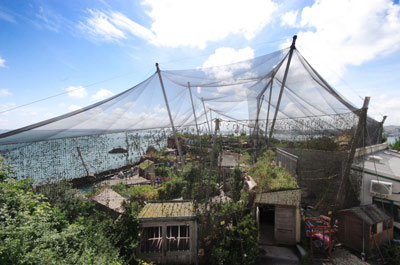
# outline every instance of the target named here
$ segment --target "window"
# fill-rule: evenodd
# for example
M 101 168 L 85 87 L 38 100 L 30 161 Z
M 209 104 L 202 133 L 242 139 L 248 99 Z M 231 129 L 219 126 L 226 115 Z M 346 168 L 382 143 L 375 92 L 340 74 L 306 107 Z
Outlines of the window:
M 377 226 L 376 231 L 377 229 L 376 233 L 379 234 L 377 233 L 382 233 L 383 231 L 383 222 L 378 222 L 376 226 Z
M 190 230 L 188 225 L 183 225 L 179 226 L 167 226 L 167 251 L 180 251 L 189 250 L 190 248 Z
M 142 232 L 141 241 L 141 252 L 143 253 L 156 252 L 161 252 L 162 248 L 162 227 L 158 226 L 159 227 L 147 227 L 143 228 Z

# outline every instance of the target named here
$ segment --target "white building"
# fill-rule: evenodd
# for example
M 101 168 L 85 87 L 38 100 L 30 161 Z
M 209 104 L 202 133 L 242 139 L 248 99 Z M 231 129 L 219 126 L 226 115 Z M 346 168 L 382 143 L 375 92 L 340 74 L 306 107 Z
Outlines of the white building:
M 356 157 L 364 156 L 364 159 L 355 159 L 351 170 L 360 172 L 362 175 L 361 182 L 360 199 L 361 205 L 366 205 L 374 203 L 384 207 L 387 212 L 392 214 L 395 220 L 395 226 L 400 227 L 400 152 L 388 149 L 387 143 L 380 144 L 357 149 Z

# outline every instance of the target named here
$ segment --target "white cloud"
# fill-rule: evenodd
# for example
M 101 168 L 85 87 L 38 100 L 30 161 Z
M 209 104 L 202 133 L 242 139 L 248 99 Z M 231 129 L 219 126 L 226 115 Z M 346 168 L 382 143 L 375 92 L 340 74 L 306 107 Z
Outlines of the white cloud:
M 11 95 L 13 94 L 10 92 L 6 89 L 0 89 L 0 97 L 12 96 Z
M 254 51 L 251 47 L 247 46 L 247 47 L 237 50 L 233 48 L 227 47 L 223 47 L 216 49 L 214 54 L 210 55 L 207 59 L 203 64 L 203 67 L 211 67 L 225 65 L 243 61 L 254 58 Z
M 5 112 L 6 111 L 10 109 L 15 108 L 17 105 L 14 103 L 12 102 L 8 102 L 10 103 L 6 103 L 0 104 L 0 112 L 3 112 L 2 114 L 7 114 L 10 112 Z
M 368 110 L 368 114 L 370 115 L 378 121 L 382 120 L 382 114 L 388 116 L 386 122 L 385 120 L 385 125 L 400 125 L 400 98 L 398 97 L 389 96 L 386 94 L 381 94 L 372 98 L 371 101 L 370 106 Z
M 145 0 L 142 4 L 150 9 L 146 14 L 153 20 L 150 29 L 149 29 L 137 23 L 121 13 L 112 11 L 106 12 L 94 10 L 89 10 L 89 17 L 79 23 L 78 27 L 93 38 L 108 41 L 119 41 L 126 38 L 130 34 L 146 40 L 154 45 L 171 47 L 186 46 L 205 48 L 208 42 L 221 40 L 231 34 L 236 34 L 243 35 L 246 39 L 251 39 L 267 25 L 271 22 L 272 15 L 278 7 L 272 0 L 255 0 L 251 1 L 231 0 L 205 0 L 201 1 L 193 0 Z
M 380 56 L 395 52 L 400 49 L 400 6 L 394 4 L 389 0 L 364 1 L 358 0 L 351 1 L 347 0 L 321 0 L 315 2 L 312 6 L 303 8 L 301 15 L 300 25 L 304 28 L 298 34 L 297 47 L 318 72 L 332 83 L 336 83 L 346 70 L 346 66 L 354 65 L 358 65 Z M 289 41 L 282 46 L 288 47 L 290 42 Z
M 121 39 L 125 39 L 126 37 L 123 31 L 117 28 L 112 22 L 110 17 L 106 14 L 102 12 L 98 11 L 90 10 L 89 8 L 90 17 L 86 19 L 85 23 L 81 21 L 78 25 L 78 28 L 89 34 L 92 38 L 108 41 L 115 41 Z
M 70 105 L 68 108 L 68 110 L 73 111 L 75 111 L 80 109 L 83 108 L 79 106 L 72 104 L 74 105 Z
M 92 99 L 97 100 L 101 100 L 105 99 L 114 95 L 114 93 L 106 89 L 100 89 L 96 94 L 92 96 Z
M 249 92 L 247 88 L 240 84 L 236 84 L 234 74 L 235 71 L 251 69 L 251 63 L 246 61 L 246 60 L 254 58 L 254 50 L 250 47 L 246 47 L 238 50 L 228 47 L 222 47 L 217 49 L 216 49 L 215 53 L 209 56 L 202 66 L 204 68 L 206 68 L 202 70 L 211 78 L 218 80 L 222 86 L 218 86 L 218 87 L 213 96 L 220 96 L 221 94 L 228 95 L 238 98 L 242 98 L 246 97 L 248 92 Z M 248 75 L 252 74 L 249 71 Z
M 0 20 L 2 20 L 13 23 L 17 23 L 16 22 L 15 18 L 11 15 L 0 10 Z
M 229 0 L 219 0 L 221 1 L 207 0 L 200 1 L 194 0 L 171 0 L 167 1 L 163 0 L 145 0 L 143 4 L 152 8 L 147 14 L 154 20 L 151 29 L 157 37 L 157 44 L 173 47 L 185 45 L 204 48 L 209 41 L 217 41 L 226 37 L 230 34 L 242 34 L 248 39 L 252 39 L 257 33 L 271 21 L 272 13 L 277 9 L 277 5 L 270 0 L 255 0 L 251 1 Z
M 67 88 L 64 90 L 68 91 L 68 95 L 73 98 L 81 99 L 86 97 L 88 94 L 83 86 L 71 86 Z
M 281 19 L 281 26 L 286 26 L 284 25 L 295 27 L 296 25 L 297 18 L 298 14 L 298 10 L 294 11 L 290 11 L 284 14 L 283 15 Z
M 0 58 L 0 67 L 6 67 L 5 64 L 6 60 L 1 57 Z

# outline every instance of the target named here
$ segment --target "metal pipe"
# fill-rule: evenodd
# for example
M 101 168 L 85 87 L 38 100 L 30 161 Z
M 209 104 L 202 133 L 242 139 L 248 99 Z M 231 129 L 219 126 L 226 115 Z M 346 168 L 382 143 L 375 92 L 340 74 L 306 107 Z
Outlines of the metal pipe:
M 199 142 L 200 146 L 200 150 L 202 150 L 201 139 L 198 126 L 197 119 L 194 106 L 192 95 L 191 86 L 189 81 L 188 83 L 188 87 L 190 95 L 191 101 L 193 112 L 194 117 L 195 121 L 196 128 Z
M 295 47 L 295 43 L 297 38 L 296 34 L 295 36 L 294 34 L 292 44 L 290 48 L 288 60 L 285 71 L 281 87 L 275 112 L 273 121 L 271 127 L 271 129 L 268 141 L 267 149 L 269 149 L 270 148 L 271 140 L 273 133 L 276 120 L 280 105 L 282 96 L 286 81 L 290 65 L 293 53 L 293 52 L 296 48 Z
M 265 129 L 265 141 L 267 140 L 267 136 L 268 134 L 267 133 L 269 120 L 269 116 L 271 103 L 272 93 L 273 83 L 273 79 L 271 79 L 270 91 L 268 103 L 267 115 Z
M 172 116 L 170 110 L 168 101 L 164 86 L 164 85 L 158 63 L 156 63 L 157 73 L 158 74 L 162 90 L 166 105 L 170 121 L 174 136 L 176 145 L 177 145 L 178 153 L 180 157 L 182 169 L 182 173 L 183 172 L 184 166 L 184 161 L 181 150 L 180 144 L 177 136 L 175 127 L 173 121 Z
M 211 130 L 208 119 L 206 108 L 204 103 L 204 99 L 202 97 L 201 99 L 203 106 L 206 119 L 207 125 L 209 130 L 210 136 L 211 134 Z

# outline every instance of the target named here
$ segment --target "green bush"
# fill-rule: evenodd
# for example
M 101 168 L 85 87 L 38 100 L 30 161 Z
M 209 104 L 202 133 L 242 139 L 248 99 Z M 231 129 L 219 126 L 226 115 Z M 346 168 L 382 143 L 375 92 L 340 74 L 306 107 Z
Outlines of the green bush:
M 390 144 L 389 145 L 390 148 L 395 150 L 400 151 L 400 138 L 396 138 L 394 143 Z
M 65 216 L 68 222 L 72 222 L 79 217 L 87 217 L 93 213 L 94 205 L 76 189 L 72 188 L 71 183 L 66 180 L 63 180 L 52 184 L 48 184 L 40 187 L 39 192 L 45 196 L 48 200 L 52 206 L 58 207 Z
M 200 216 L 201 224 L 199 233 L 200 243 L 200 248 L 204 249 L 205 256 L 201 259 L 203 264 L 230 264 L 234 265 L 245 264 L 253 264 L 256 260 L 259 254 L 257 239 L 257 225 L 251 214 L 245 208 L 244 204 L 239 202 L 235 203 L 226 203 L 209 205 L 209 209 Z
M 392 244 L 394 245 L 388 245 L 386 246 L 382 249 L 382 253 L 384 257 L 387 264 L 400 265 L 400 245 L 396 245 Z
M 277 190 L 282 190 L 286 189 L 297 188 L 298 186 L 296 181 L 284 168 L 276 166 L 274 162 L 274 158 L 275 156 L 273 151 L 269 150 L 260 157 L 257 162 L 250 170 L 248 175 L 252 176 L 258 185 L 257 189 L 261 192 L 265 192 Z
M 175 177 L 170 180 L 166 182 L 164 182 L 162 186 L 158 189 L 158 198 L 161 200 L 169 200 L 177 198 L 182 197 L 182 191 L 186 184 L 183 178 L 179 177 Z
M 70 224 L 59 209 L 50 205 L 42 194 L 36 194 L 30 189 L 31 183 L 25 180 L 21 181 L 9 180 L 10 181 L 0 183 L 0 264 L 121 264 L 122 260 L 119 256 L 119 250 L 111 244 L 107 237 L 92 226 L 88 226 L 83 217 L 79 217 L 76 221 Z

